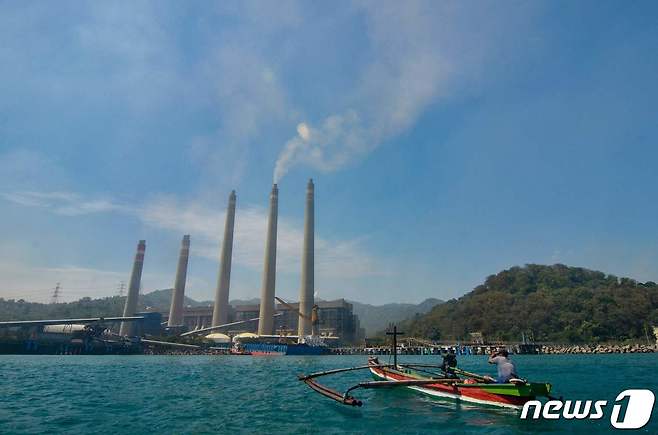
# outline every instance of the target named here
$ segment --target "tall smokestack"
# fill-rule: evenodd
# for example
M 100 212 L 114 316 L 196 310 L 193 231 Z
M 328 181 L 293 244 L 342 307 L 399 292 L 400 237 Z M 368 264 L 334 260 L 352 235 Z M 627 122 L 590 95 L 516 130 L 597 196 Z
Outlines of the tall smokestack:
M 183 312 L 184 294 L 186 279 L 189 255 L 190 239 L 190 235 L 184 235 L 182 240 L 174 286 L 168 322 L 168 327 L 181 326 L 183 323 Z
M 128 292 L 124 307 L 123 316 L 125 317 L 134 316 L 137 309 L 137 306 L 142 273 L 145 250 L 146 245 L 144 240 L 140 240 L 138 243 L 130 279 Z M 120 328 L 119 334 L 123 336 L 130 336 L 134 335 L 134 322 L 122 322 Z
M 235 191 L 232 191 L 229 197 L 222 245 L 220 257 L 220 268 L 216 291 L 212 322 L 212 326 L 219 326 L 228 322 L 228 309 L 230 280 L 233 240 L 236 199 Z
M 260 309 L 258 335 L 269 335 L 273 333 L 274 300 L 275 292 L 276 258 L 277 232 L 278 204 L 278 191 L 277 184 L 274 184 L 270 195 L 270 208 L 269 213 L 266 244 L 263 275 L 260 302 Z
M 300 316 L 298 332 L 300 339 L 312 333 L 312 324 L 311 319 L 314 302 L 314 185 L 311 178 L 307 184 L 306 197 L 304 231 L 304 237 L 302 257 L 301 287 L 300 290 L 299 305 L 300 313 L 307 318 Z

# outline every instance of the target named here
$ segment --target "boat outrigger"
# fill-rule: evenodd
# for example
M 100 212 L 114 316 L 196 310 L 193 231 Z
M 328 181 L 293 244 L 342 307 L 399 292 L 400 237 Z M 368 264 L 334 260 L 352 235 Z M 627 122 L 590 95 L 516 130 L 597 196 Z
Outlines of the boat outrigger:
M 542 397 L 550 398 L 551 383 L 534 383 L 521 379 L 512 379 L 507 383 L 496 383 L 492 378 L 468 372 L 457 368 L 454 354 L 445 355 L 442 365 L 420 364 L 398 364 L 396 336 L 402 334 L 395 329 L 388 335 L 393 335 L 393 364 L 381 364 L 377 357 L 369 357 L 367 365 L 357 367 L 338 369 L 304 375 L 300 375 L 299 379 L 315 391 L 345 405 L 362 406 L 362 401 L 350 395 L 353 390 L 360 389 L 404 387 L 432 396 L 477 404 L 516 409 L 521 409 L 526 402 Z M 375 380 L 361 382 L 349 388 L 343 393 L 318 383 L 317 378 L 338 373 L 368 369 Z

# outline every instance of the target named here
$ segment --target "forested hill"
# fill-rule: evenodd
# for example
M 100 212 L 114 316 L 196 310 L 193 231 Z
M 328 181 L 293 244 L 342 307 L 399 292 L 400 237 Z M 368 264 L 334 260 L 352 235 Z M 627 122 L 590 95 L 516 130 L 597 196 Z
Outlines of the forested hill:
M 125 297 L 115 296 L 99 299 L 93 299 L 86 297 L 74 302 L 51 304 L 46 304 L 33 302 L 29 302 L 22 300 L 6 300 L 0 297 L 0 321 L 23 320 L 58 319 L 75 318 L 104 317 L 118 316 L 122 315 L 125 301 Z
M 629 278 L 620 278 L 600 272 L 558 264 L 549 266 L 531 264 L 524 267 L 514 267 L 488 277 L 484 283 L 465 295 L 434 307 L 430 312 L 411 321 L 405 325 L 411 334 L 434 339 L 459 340 L 470 340 L 470 332 L 482 332 L 487 341 L 501 340 L 519 341 L 523 333 L 529 334 L 537 341 L 572 343 L 617 341 L 653 339 L 651 324 L 658 325 L 658 285 L 653 282 L 641 283 Z

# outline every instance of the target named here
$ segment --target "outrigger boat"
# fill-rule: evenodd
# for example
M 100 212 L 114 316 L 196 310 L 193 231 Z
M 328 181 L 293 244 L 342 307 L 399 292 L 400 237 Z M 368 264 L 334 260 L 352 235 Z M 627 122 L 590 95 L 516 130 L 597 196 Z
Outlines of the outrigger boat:
M 445 355 L 442 365 L 420 364 L 398 364 L 396 336 L 400 334 L 394 327 L 393 336 L 393 364 L 383 364 L 375 357 L 369 357 L 367 365 L 363 366 L 325 371 L 299 376 L 299 380 L 320 394 L 346 405 L 362 406 L 362 401 L 350 395 L 351 391 L 361 389 L 405 387 L 435 397 L 477 404 L 516 409 L 521 409 L 526 402 L 542 397 L 550 398 L 551 383 L 534 383 L 521 379 L 511 379 L 509 383 L 496 383 L 492 378 L 464 371 L 456 367 L 456 357 L 452 354 Z M 349 388 L 343 393 L 318 383 L 317 378 L 338 373 L 368 369 L 375 380 L 361 382 Z

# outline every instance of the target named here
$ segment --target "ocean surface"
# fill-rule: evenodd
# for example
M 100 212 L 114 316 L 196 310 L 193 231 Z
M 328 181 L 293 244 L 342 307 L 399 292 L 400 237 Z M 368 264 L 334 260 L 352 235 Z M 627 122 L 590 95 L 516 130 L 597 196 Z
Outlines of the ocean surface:
M 613 401 L 622 390 L 634 388 L 650 389 L 658 395 L 658 354 L 626 354 L 622 355 L 570 355 L 514 356 L 520 375 L 535 381 L 548 381 L 553 384 L 555 395 L 563 395 L 565 399 L 608 400 L 604 418 L 594 421 L 522 421 L 515 411 L 461 405 L 430 398 L 406 389 L 382 390 L 357 390 L 354 395 L 364 401 L 363 408 L 351 408 L 321 396 L 296 379 L 298 374 L 340 367 L 363 365 L 367 358 L 362 356 L 283 357 L 213 356 L 0 356 L 0 434 L 44 433 L 107 434 L 282 433 L 563 433 L 613 433 L 610 418 Z M 486 373 L 493 373 L 484 356 L 461 356 L 458 363 L 463 369 Z M 367 378 L 367 371 L 321 378 L 328 386 L 343 387 Z M 438 363 L 440 358 L 433 356 L 401 356 L 400 361 L 411 362 Z M 658 416 L 654 405 L 654 414 L 650 422 L 638 433 L 658 433 Z

